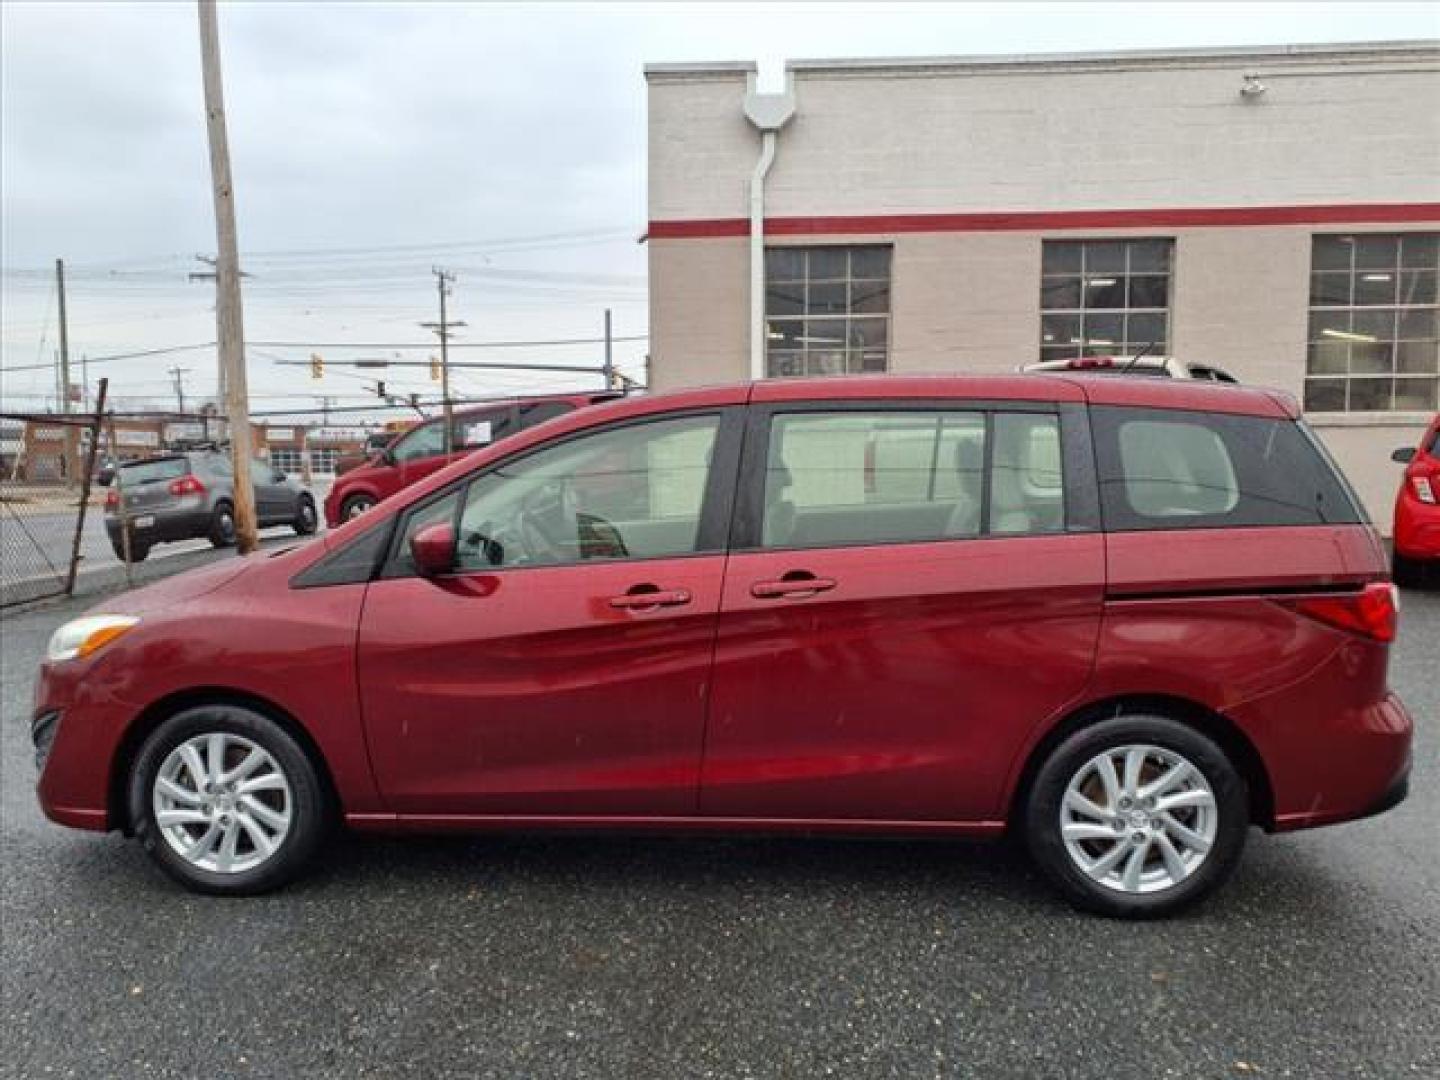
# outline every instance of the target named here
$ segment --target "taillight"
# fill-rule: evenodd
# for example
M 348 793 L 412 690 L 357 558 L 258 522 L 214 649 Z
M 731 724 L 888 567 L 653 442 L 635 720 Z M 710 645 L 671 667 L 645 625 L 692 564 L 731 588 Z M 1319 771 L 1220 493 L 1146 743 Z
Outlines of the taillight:
M 203 483 L 193 475 L 187 475 L 172 481 L 169 485 L 169 492 L 173 495 L 179 496 L 205 494 L 206 489 Z
M 104 503 L 106 510 L 118 510 L 120 503 L 119 493 L 112 488 L 107 491 Z
M 1304 615 L 1337 628 L 1353 632 L 1380 642 L 1392 642 L 1396 636 L 1399 608 L 1398 595 L 1392 583 L 1376 582 L 1365 586 L 1363 590 L 1353 593 L 1303 598 L 1285 601 L 1286 605 Z
M 1415 475 L 1410 478 L 1412 490 L 1416 498 L 1425 503 L 1432 505 L 1437 504 L 1437 495 L 1431 478 L 1423 475 Z

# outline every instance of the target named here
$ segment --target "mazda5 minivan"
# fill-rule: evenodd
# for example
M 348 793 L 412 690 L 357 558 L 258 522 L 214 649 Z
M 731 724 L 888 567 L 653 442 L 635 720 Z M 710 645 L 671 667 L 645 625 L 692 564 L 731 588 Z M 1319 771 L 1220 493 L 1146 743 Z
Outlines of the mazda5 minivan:
M 252 893 L 278 886 L 311 862 L 332 825 L 360 830 L 663 829 L 1018 838 L 1071 900 L 1098 913 L 1142 917 L 1172 911 L 1212 891 L 1233 870 L 1251 826 L 1283 832 L 1376 814 L 1406 794 L 1412 721 L 1386 682 L 1398 611 L 1380 540 L 1288 396 L 1255 389 L 1146 378 L 1021 375 L 778 381 L 617 401 L 559 417 L 455 463 L 324 537 L 279 553 L 228 560 L 116 598 L 56 631 L 39 675 L 33 727 L 44 812 L 66 826 L 132 833 L 173 877 L 201 892 Z

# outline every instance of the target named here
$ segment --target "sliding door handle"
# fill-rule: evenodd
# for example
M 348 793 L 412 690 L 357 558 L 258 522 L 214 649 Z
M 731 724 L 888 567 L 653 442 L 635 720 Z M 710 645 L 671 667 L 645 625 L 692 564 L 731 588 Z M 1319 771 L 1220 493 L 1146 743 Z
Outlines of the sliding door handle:
M 837 584 L 836 579 L 810 576 L 798 577 L 787 575 L 783 579 L 757 582 L 751 585 L 751 596 L 762 599 L 793 597 L 799 598 L 812 595 L 835 588 Z

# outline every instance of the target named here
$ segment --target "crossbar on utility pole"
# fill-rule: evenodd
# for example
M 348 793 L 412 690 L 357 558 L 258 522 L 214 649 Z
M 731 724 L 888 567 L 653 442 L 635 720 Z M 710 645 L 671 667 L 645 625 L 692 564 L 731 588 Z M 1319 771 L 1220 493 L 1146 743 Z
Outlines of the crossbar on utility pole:
M 225 120 L 216 7 L 215 0 L 198 0 L 204 89 L 217 235 L 216 280 L 217 337 L 220 369 L 223 376 L 232 457 L 237 548 L 240 554 L 250 553 L 258 546 L 257 523 L 251 474 L 252 442 L 244 351 L 235 208 Z

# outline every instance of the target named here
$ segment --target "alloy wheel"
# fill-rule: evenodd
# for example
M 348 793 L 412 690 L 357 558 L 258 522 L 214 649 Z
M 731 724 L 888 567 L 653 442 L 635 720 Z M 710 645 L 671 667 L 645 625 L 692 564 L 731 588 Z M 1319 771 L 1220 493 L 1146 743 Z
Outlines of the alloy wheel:
M 1146 743 L 1111 747 L 1085 763 L 1068 782 L 1060 807 L 1060 833 L 1069 857 L 1082 873 L 1105 888 L 1128 894 L 1150 893 L 1173 887 L 1193 875 L 1206 860 L 1215 844 L 1218 828 L 1217 800 L 1208 780 L 1194 764 L 1173 750 Z
M 294 812 L 294 799 L 289 782 L 275 758 L 255 742 L 231 733 L 214 732 L 191 737 L 169 753 L 155 777 L 152 792 L 152 807 L 158 830 L 172 850 L 193 867 L 216 873 L 229 874 L 252 870 L 274 856 L 290 833 Z

